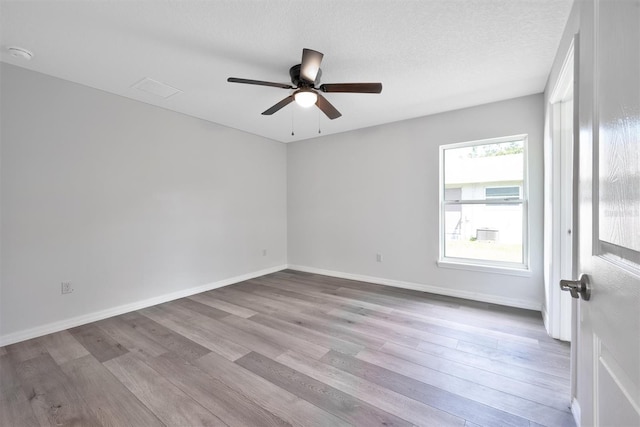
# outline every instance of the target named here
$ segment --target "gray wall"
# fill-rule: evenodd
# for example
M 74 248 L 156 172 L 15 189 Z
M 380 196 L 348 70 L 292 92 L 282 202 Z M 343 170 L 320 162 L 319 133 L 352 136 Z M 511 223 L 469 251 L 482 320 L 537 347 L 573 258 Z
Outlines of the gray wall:
M 300 269 L 500 303 L 540 310 L 543 300 L 543 95 L 539 94 L 506 101 L 295 143 L 288 144 L 288 265 Z M 530 263 L 532 272 L 528 277 L 446 268 L 437 265 L 439 242 L 439 145 L 525 133 L 529 135 L 529 165 Z M 383 254 L 383 263 L 376 262 L 376 253 Z
M 297 268 L 517 306 L 539 309 L 542 303 L 542 162 L 543 96 L 536 95 L 287 145 L 2 63 L 0 70 L 0 218 L 1 222 L 0 345 L 38 335 L 284 268 L 288 264 Z M 438 145 L 517 134 L 529 134 L 529 166 L 531 275 L 517 276 L 437 267 L 438 252 Z M 71 281 L 75 292 L 61 296 L 60 282 Z M 376 262 L 376 253 L 383 253 L 383 263 Z
M 283 267 L 286 263 L 286 145 L 27 70 L 3 64 L 1 68 L 1 266 L 0 303 L 0 345 L 91 319 L 98 313 L 108 315 L 142 304 L 155 302 L 245 276 Z M 71 281 L 75 292 L 61 296 L 60 282 Z

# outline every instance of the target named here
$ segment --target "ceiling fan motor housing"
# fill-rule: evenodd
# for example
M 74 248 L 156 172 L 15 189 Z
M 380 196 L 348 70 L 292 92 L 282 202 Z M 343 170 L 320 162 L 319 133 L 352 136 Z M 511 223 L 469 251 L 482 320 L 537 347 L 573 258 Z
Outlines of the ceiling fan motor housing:
M 292 84 L 296 87 L 301 88 L 313 88 L 320 84 L 320 80 L 322 72 L 319 68 L 314 82 L 310 82 L 306 80 L 301 78 L 300 73 L 301 68 L 301 64 L 298 64 L 291 67 L 289 71 L 290 75 Z

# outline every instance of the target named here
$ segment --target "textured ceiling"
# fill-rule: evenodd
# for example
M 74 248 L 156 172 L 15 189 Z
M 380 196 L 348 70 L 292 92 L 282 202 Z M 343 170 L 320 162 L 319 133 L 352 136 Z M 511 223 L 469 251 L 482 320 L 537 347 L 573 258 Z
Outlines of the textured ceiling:
M 543 89 L 571 6 L 572 0 L 402 0 L 367 1 L 309 0 L 158 1 L 1 1 L 0 6 L 0 38 L 2 61 L 283 142 L 318 137 L 318 124 L 325 135 L 541 92 Z M 383 91 L 381 95 L 332 93 L 324 95 L 344 115 L 331 122 L 314 107 L 306 110 L 292 103 L 271 117 L 260 113 L 288 95 L 290 91 L 277 88 L 226 83 L 228 76 L 289 83 L 288 69 L 299 62 L 304 47 L 324 52 L 322 83 L 382 81 Z M 140 91 L 132 86 L 147 77 L 183 91 L 166 99 Z M 18 60 L 7 53 L 6 47 L 18 45 L 35 53 L 31 61 Z M 293 122 L 296 136 L 290 135 Z

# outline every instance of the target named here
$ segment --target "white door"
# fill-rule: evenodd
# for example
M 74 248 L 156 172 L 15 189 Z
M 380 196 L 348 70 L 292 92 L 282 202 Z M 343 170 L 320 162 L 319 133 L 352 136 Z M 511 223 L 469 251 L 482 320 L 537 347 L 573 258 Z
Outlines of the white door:
M 581 22 L 579 40 L 579 152 L 579 272 L 589 275 L 592 291 L 590 301 L 580 300 L 578 308 L 577 393 L 581 422 L 585 426 L 640 426 L 640 0 L 589 0 L 581 3 Z

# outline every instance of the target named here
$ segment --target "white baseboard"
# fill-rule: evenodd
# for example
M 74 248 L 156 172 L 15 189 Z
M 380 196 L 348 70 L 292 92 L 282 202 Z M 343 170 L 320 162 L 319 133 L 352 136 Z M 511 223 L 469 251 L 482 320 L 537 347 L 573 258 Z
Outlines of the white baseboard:
M 571 404 L 571 411 L 573 415 L 576 426 L 581 426 L 581 409 L 579 403 L 576 398 L 573 398 Z
M 147 299 L 102 310 L 58 321 L 44 325 L 0 336 L 0 347 L 34 338 L 111 317 L 196 294 L 258 277 L 286 269 L 287 265 L 282 265 L 261 270 L 203 285 L 174 292 Z
M 537 303 L 523 300 L 509 298 L 493 295 L 489 295 L 473 292 L 417 283 L 394 280 L 362 275 L 347 273 L 304 266 L 289 264 L 288 268 L 294 270 L 340 278 L 360 281 L 426 292 L 442 295 L 506 306 L 526 309 L 538 311 L 542 310 L 541 305 Z
M 551 334 L 549 322 L 549 317 L 546 305 L 544 303 L 541 310 L 542 313 L 543 323 L 548 334 L 551 336 Z

